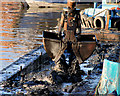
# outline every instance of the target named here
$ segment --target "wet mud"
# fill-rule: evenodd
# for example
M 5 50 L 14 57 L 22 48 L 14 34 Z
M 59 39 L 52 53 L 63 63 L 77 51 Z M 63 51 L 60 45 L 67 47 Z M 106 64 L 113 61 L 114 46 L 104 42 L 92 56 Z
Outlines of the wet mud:
M 63 59 L 65 57 L 62 57 L 60 61 L 56 63 L 51 60 L 50 61 L 45 63 L 35 70 L 33 70 L 26 74 L 20 72 L 20 74 L 15 77 L 3 82 L 0 85 L 3 87 L 0 87 L 0 94 L 5 95 L 7 95 L 30 96 L 38 95 L 43 96 L 71 96 L 92 95 L 94 94 L 96 86 L 98 85 L 99 79 L 100 81 L 102 71 L 103 63 L 104 58 L 116 62 L 120 62 L 120 45 L 119 41 L 117 42 L 115 38 L 120 39 L 118 35 L 113 36 L 114 32 L 110 32 L 112 33 L 108 36 L 107 32 L 105 35 L 100 36 L 101 33 L 97 35 L 100 39 L 106 39 L 102 37 L 106 37 L 108 41 L 100 42 L 99 40 L 97 43 L 96 49 L 91 57 L 87 60 L 81 64 L 78 64 L 76 61 L 72 62 L 71 66 L 68 66 Z M 46 9 L 40 9 L 42 10 L 34 9 L 30 9 L 26 12 L 29 12 L 25 15 L 28 16 L 27 19 L 23 18 L 21 19 L 24 21 L 28 19 L 32 20 L 31 19 L 31 17 L 34 17 L 32 22 L 28 21 L 26 24 L 29 22 L 32 24 L 33 28 L 31 32 L 32 35 L 30 36 L 26 34 L 25 35 L 24 37 L 30 37 L 34 34 L 32 32 L 36 33 L 33 30 L 40 34 L 38 30 L 41 28 L 46 29 L 50 29 L 52 26 L 54 29 L 57 23 L 57 18 L 60 17 L 60 12 L 61 10 L 56 9 L 59 14 L 54 12 L 55 15 L 45 13 L 41 13 L 41 12 L 45 12 Z M 38 18 L 38 21 L 37 20 L 35 24 L 33 24 L 34 18 L 37 18 Z M 42 34 L 40 37 L 36 37 L 36 39 L 40 39 L 39 41 L 41 42 Z M 23 36 L 19 36 L 21 31 L 17 31 L 18 37 L 22 37 Z M 22 27 L 27 25 L 23 25 L 21 23 L 18 25 Z M 54 20 L 54 26 L 50 23 L 48 23 L 52 21 L 53 22 Z M 30 45 L 28 42 L 23 45 L 29 44 L 31 48 L 31 43 Z M 47 8 L 47 12 L 52 12 L 50 11 L 49 11 Z M 111 41 L 111 37 L 113 42 L 108 42 Z M 51 19 L 49 21 L 49 19 L 51 15 Z M 49 17 L 48 19 L 48 15 L 50 15 Z M 27 42 L 29 39 L 28 40 L 25 39 Z M 21 44 L 20 42 L 17 44 Z M 42 45 L 40 44 L 42 43 L 38 44 L 38 45 Z M 24 31 L 26 32 L 30 31 L 28 30 L 29 31 Z M 52 10 L 54 9 L 49 9 Z M 37 17 L 42 17 L 40 18 Z M 37 36 L 38 34 L 35 35 Z
M 42 66 L 42 70 L 36 70 L 26 75 L 22 74 L 22 73 L 13 80 L 12 79 L 8 81 L 3 82 L 2 85 L 1 91 L 5 94 L 21 95 L 30 96 L 28 95 L 35 96 L 33 95 L 50 96 L 77 96 L 84 95 L 89 96 L 87 95 L 92 95 L 95 93 L 95 89 L 101 77 L 103 62 L 104 58 L 105 58 L 112 61 L 119 62 L 120 48 L 120 43 L 118 42 L 98 42 L 96 49 L 91 57 L 87 60 L 78 66 L 75 66 L 76 62 L 73 63 L 74 67 L 73 66 L 68 68 L 69 71 L 64 71 L 67 69 L 62 69 L 67 67 L 62 67 L 64 63 L 62 61 L 56 64 L 51 60 L 47 63 L 43 65 Z M 73 68 L 76 67 L 75 70 Z

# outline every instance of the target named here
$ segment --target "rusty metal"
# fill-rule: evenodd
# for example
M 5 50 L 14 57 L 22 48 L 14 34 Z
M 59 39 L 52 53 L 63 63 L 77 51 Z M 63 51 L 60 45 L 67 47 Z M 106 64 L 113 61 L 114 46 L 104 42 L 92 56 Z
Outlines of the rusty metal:
M 112 33 L 112 31 L 101 31 L 97 30 L 99 31 L 91 30 L 82 30 L 85 32 L 80 34 L 83 35 L 87 35 L 94 34 L 95 35 L 97 40 L 100 41 L 102 41 L 109 42 L 107 41 L 112 42 L 114 41 L 115 42 L 120 42 L 120 34 L 118 32 Z
M 68 7 L 72 9 L 76 7 L 76 2 L 71 0 L 68 0 L 67 5 Z
M 76 58 L 79 63 L 81 63 L 87 59 L 92 53 L 94 50 L 96 46 L 96 40 L 95 35 L 81 35 L 81 27 L 80 10 L 75 8 L 76 4 L 76 2 L 75 1 L 71 1 L 69 0 L 69 2 L 67 4 L 68 6 L 69 7 L 64 9 L 62 15 L 61 14 L 61 19 L 59 28 L 59 32 L 57 33 L 44 31 L 43 34 L 43 39 L 44 47 L 49 56 L 53 59 L 53 61 L 57 62 L 60 58 L 63 53 L 64 55 L 64 51 L 66 50 L 73 51 L 69 53 L 73 56 L 75 55 Z
M 109 26 L 110 17 L 111 15 L 110 14 L 110 10 L 107 10 L 107 19 L 106 17 L 107 21 L 106 19 L 107 22 L 106 23 L 105 30 L 108 30 Z

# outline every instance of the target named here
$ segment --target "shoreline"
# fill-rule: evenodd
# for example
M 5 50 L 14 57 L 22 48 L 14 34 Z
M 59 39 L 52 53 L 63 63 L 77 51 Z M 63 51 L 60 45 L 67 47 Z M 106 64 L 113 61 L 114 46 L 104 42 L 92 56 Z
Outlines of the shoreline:
M 17 75 L 21 75 L 20 74 L 22 71 L 25 75 L 26 74 L 36 69 L 39 69 L 41 65 L 39 65 L 45 62 L 44 59 L 48 58 L 44 49 L 42 45 L 41 46 L 33 50 L 21 57 L 17 60 L 5 68 L 0 71 L 0 82 L 1 84 L 4 80 L 5 81 L 16 78 Z

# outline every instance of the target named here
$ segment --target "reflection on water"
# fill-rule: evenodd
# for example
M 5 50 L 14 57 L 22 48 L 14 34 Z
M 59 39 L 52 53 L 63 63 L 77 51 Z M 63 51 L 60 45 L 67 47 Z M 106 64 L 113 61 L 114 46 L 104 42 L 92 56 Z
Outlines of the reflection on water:
M 45 30 L 53 30 L 56 28 L 57 22 L 57 18 L 60 18 L 60 12 L 31 12 L 22 9 L 20 3 L 14 2 L 2 2 L 0 8 L 1 6 L 2 11 L 0 11 L 0 14 L 2 14 L 0 17 L 0 37 L 0 70 L 1 70 L 16 60 L 20 57 L 27 53 L 33 49 L 40 46 L 42 43 L 42 31 Z M 38 8 L 37 10 L 39 10 Z

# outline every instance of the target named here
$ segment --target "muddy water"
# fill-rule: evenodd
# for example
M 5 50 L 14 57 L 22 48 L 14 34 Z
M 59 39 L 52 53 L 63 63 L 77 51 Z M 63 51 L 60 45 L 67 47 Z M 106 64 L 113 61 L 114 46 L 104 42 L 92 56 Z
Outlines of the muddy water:
M 15 61 L 20 57 L 27 53 L 33 49 L 37 48 L 38 47 L 42 44 L 42 31 L 44 30 L 55 29 L 55 27 L 57 24 L 57 18 L 61 17 L 60 16 L 60 12 L 47 12 L 49 11 L 44 12 L 44 10 L 39 12 L 34 10 L 34 11 L 25 10 L 21 8 L 20 4 L 16 2 L 10 3 L 10 2 L 5 3 L 5 2 L 0 6 L 2 10 L 0 12 L 1 16 L 0 17 L 0 37 L 0 70 L 1 70 L 10 64 Z M 38 8 L 37 10 L 39 10 Z
M 57 28 L 56 26 L 60 17 L 62 9 L 63 8 L 34 8 L 24 9 L 22 8 L 20 3 L 18 2 L 2 2 L 0 6 L 0 15 L 1 13 L 0 20 L 0 70 L 1 70 L 15 61 L 20 57 L 21 57 L 30 51 L 38 47 L 42 44 L 42 31 L 45 30 L 54 30 Z M 80 6 L 78 7 L 82 9 L 85 7 L 90 7 L 87 5 L 85 6 Z

